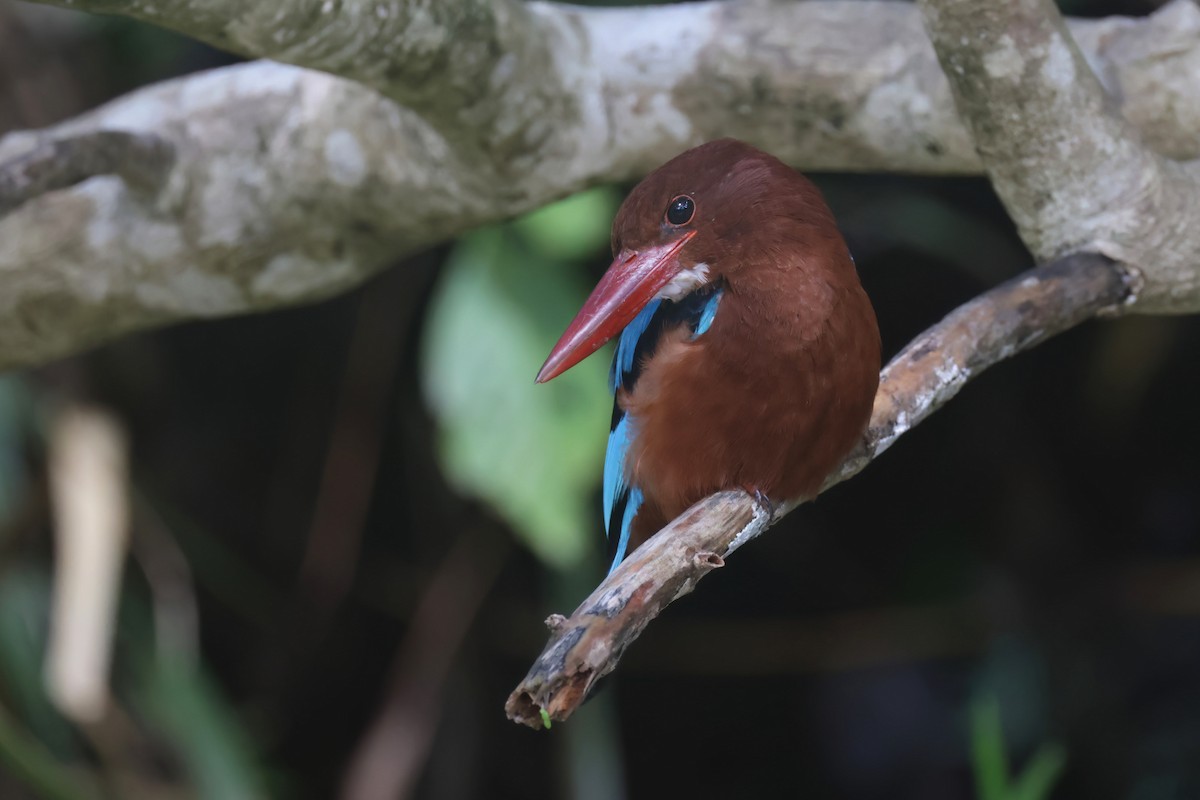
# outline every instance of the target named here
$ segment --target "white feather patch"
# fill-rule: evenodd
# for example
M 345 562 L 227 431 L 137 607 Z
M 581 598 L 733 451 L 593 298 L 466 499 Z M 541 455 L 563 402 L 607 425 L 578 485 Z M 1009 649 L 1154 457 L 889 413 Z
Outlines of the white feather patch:
M 706 283 L 709 275 L 709 266 L 705 263 L 701 262 L 688 269 L 683 270 L 675 276 L 657 293 L 657 298 L 670 300 L 676 302 Z

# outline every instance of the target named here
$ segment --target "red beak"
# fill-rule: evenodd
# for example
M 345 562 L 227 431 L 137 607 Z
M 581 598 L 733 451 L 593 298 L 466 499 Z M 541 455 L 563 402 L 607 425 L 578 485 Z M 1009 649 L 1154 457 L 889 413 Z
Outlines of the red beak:
M 678 251 L 695 235 L 695 231 L 689 231 L 680 238 L 663 245 L 637 251 L 621 250 L 553 349 L 535 379 L 537 383 L 543 383 L 561 374 L 587 357 L 623 330 L 671 279 L 679 272 Z

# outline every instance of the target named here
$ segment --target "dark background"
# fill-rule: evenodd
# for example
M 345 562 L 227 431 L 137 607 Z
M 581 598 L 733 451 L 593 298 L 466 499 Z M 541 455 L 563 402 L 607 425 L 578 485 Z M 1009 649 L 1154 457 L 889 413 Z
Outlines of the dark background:
M 1088 324 L 986 373 L 858 477 L 794 513 L 653 624 L 593 701 L 569 722 L 538 733 L 507 723 L 501 706 L 544 642 L 543 617 L 572 608 L 599 578 L 602 540 L 596 489 L 595 560 L 571 572 L 552 570 L 532 555 L 495 512 L 451 489 L 435 452 L 436 427 L 420 384 L 421 333 L 448 245 L 403 262 L 353 293 L 316 306 L 138 334 L 69 361 L 4 378 L 37 411 L 72 395 L 103 402 L 127 425 L 132 440 L 138 552 L 128 566 L 114 684 L 129 716 L 124 754 L 105 754 L 35 697 L 12 660 L 0 670 L 0 708 L 65 771 L 113 786 L 143 786 L 142 796 L 222 796 L 187 737 L 155 714 L 142 693 L 148 613 L 156 601 L 141 558 L 156 549 L 184 555 L 200 621 L 197 683 L 178 712 L 185 730 L 214 724 L 213 759 L 230 759 L 267 795 L 292 798 L 337 797 L 357 747 L 382 708 L 394 708 L 391 742 L 417 798 L 791 797 L 978 798 L 971 743 L 987 739 L 987 709 L 998 708 L 1015 774 L 1043 747 L 1066 755 L 1055 798 L 1200 798 L 1200 437 L 1194 409 L 1200 392 L 1200 322 L 1193 318 L 1134 318 Z M 985 180 L 815 174 L 843 227 L 878 313 L 886 356 L 962 302 L 1031 264 Z M 0 131 L 45 125 L 144 83 L 232 60 L 187 40 L 121 20 L 89 21 L 66 32 L 19 23 L 0 3 Z M 11 421 L 21 468 L 20 490 L 0 520 L 0 588 L 43 615 L 52 548 L 40 429 Z M 1064 3 L 1074 15 L 1147 14 L 1153 3 Z M 11 749 L 0 765 L 0 798 L 37 797 L 17 775 Z M 586 260 L 589 284 L 608 264 L 600 250 Z M 143 776 L 142 783 L 114 783 L 117 765 Z

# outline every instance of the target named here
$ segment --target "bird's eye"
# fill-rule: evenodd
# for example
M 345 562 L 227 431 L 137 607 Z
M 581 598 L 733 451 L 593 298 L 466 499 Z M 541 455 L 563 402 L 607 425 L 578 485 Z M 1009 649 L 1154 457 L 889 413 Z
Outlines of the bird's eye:
M 680 195 L 672 200 L 669 205 L 666 212 L 666 221 L 673 225 L 682 226 L 690 222 L 694 215 L 695 211 L 695 204 L 691 197 L 684 195 Z

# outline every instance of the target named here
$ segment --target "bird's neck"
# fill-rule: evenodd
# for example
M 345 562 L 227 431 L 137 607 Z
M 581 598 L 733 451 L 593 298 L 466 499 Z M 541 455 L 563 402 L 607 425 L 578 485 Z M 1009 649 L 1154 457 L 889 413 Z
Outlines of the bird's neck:
M 824 339 L 831 319 L 836 318 L 838 308 L 862 292 L 853 263 L 842 244 L 840 249 L 825 249 L 821 252 L 804 252 L 766 264 L 731 272 L 726 279 L 728 287 L 723 300 L 720 315 L 727 324 L 722 329 L 720 339 L 732 342 L 725 354 L 735 360 L 745 360 L 747 369 L 756 357 L 775 358 L 794 350 L 808 350 L 816 341 Z

